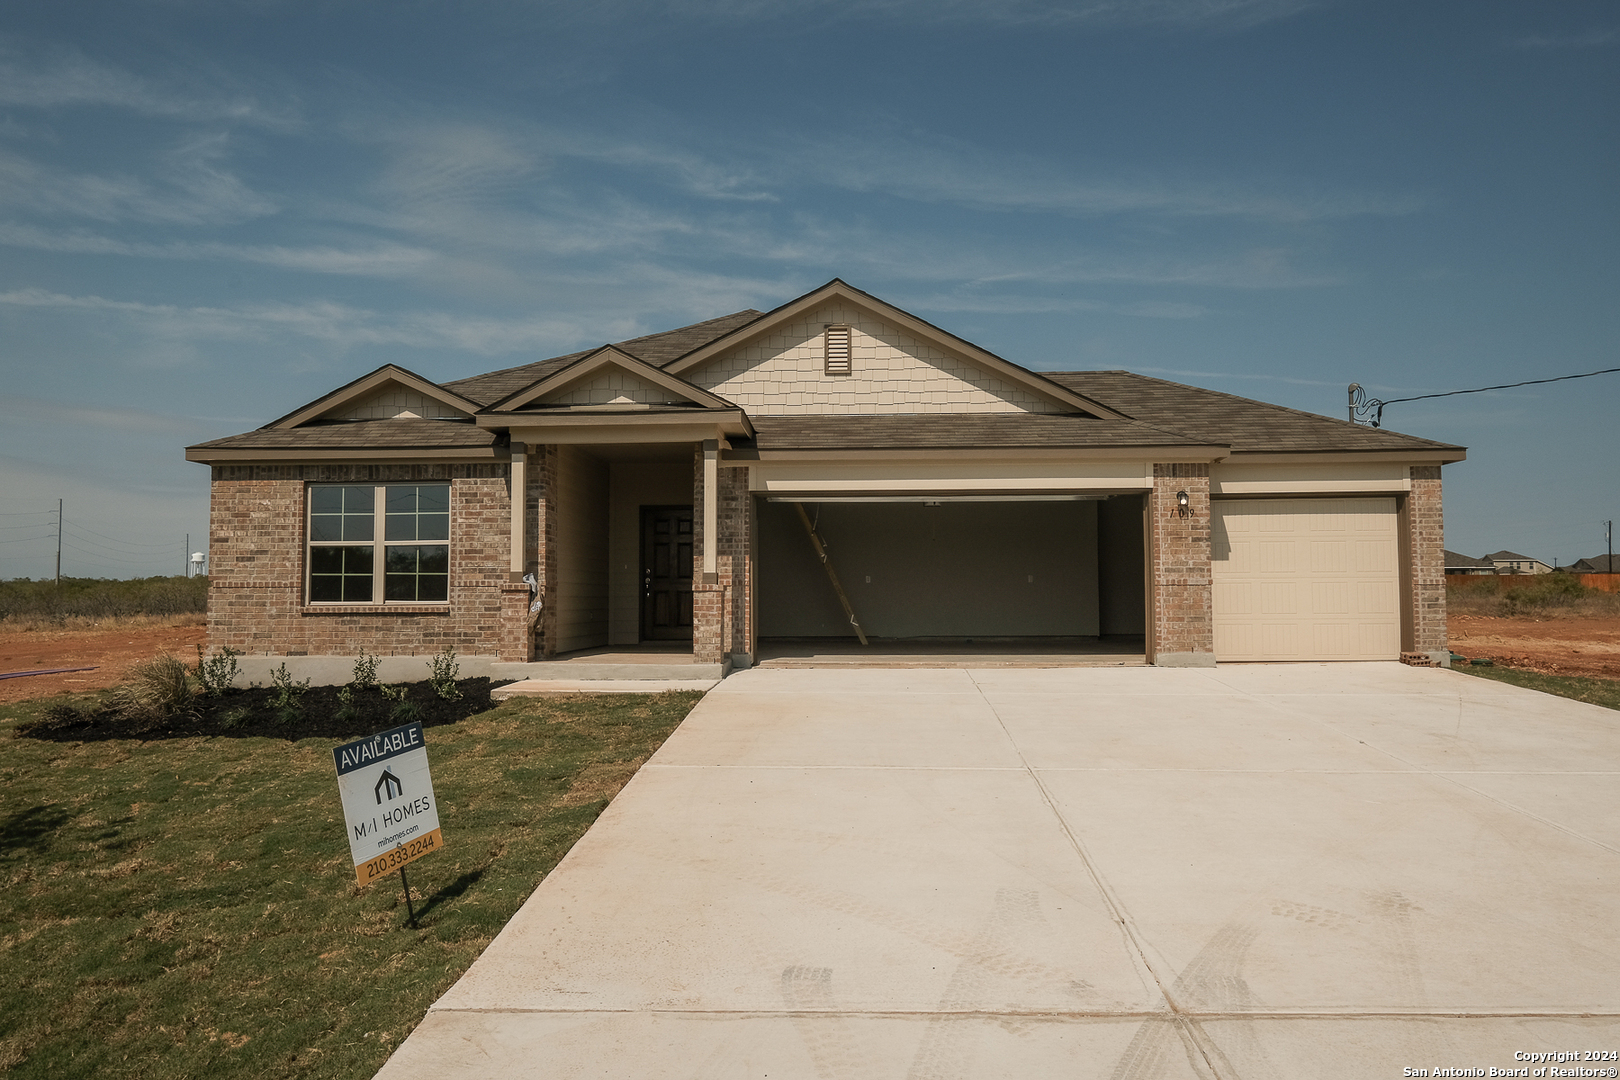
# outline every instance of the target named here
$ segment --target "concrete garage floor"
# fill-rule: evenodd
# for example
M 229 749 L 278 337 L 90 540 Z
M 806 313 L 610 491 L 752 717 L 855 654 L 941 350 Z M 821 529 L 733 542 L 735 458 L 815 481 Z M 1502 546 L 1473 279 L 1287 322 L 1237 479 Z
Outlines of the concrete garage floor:
M 381 1077 L 894 1078 L 1401 1077 L 1405 1068 L 1516 1068 L 1515 1052 L 1620 1051 L 1620 714 L 1463 675 L 1387 664 L 1155 668 L 748 670 L 713 690 L 389 1061 Z

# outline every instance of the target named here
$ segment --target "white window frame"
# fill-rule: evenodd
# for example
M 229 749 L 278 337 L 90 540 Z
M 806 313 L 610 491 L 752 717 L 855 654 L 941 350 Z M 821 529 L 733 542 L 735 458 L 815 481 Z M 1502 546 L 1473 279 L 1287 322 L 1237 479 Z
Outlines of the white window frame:
M 307 483 L 304 504 L 303 593 L 305 605 L 313 607 L 351 607 L 448 606 L 450 602 L 449 557 L 454 535 L 454 515 L 449 508 L 454 495 L 451 481 L 375 483 L 332 481 Z M 405 547 L 442 546 L 446 549 L 446 595 L 444 600 L 418 599 L 387 600 L 386 553 L 390 547 Z M 387 540 L 387 489 L 391 487 L 430 487 L 443 487 L 446 494 L 446 536 L 444 540 L 429 539 Z M 318 600 L 313 597 L 314 549 L 318 547 L 360 548 L 368 546 L 372 548 L 371 569 L 372 597 L 367 600 Z M 373 491 L 372 514 L 372 538 L 368 540 L 316 540 L 313 527 L 315 493 L 318 489 L 370 487 Z

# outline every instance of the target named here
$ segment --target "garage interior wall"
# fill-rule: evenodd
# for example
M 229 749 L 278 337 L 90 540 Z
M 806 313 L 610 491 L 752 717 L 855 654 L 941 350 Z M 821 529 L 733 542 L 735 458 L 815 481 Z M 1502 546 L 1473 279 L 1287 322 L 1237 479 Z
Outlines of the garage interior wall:
M 557 651 L 564 652 L 604 645 L 608 640 L 608 579 L 605 555 L 608 537 L 608 469 L 605 462 L 576 447 L 566 445 L 560 448 L 558 463 L 558 587 L 548 595 L 547 602 L 556 604 Z
M 1098 528 L 1099 619 L 1101 635 L 1144 635 L 1146 631 L 1145 551 L 1143 529 L 1144 495 L 1122 495 L 1109 498 L 1097 504 Z
M 635 645 L 640 641 L 641 510 L 643 506 L 691 505 L 694 500 L 693 470 L 689 459 L 679 462 L 636 463 L 632 462 L 612 462 L 609 471 L 609 541 L 605 546 L 608 571 L 610 611 L 609 645 Z
M 806 503 L 854 609 L 869 638 L 1039 636 L 1094 636 L 1099 634 L 1098 505 L 1097 501 L 1033 502 L 978 503 Z M 759 632 L 762 637 L 854 637 L 792 503 L 763 501 L 759 505 Z

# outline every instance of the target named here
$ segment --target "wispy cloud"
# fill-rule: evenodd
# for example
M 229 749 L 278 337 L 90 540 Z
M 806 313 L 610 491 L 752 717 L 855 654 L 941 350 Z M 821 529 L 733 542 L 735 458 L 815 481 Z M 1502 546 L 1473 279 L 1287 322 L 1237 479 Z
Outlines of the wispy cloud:
M 154 117 L 187 121 L 233 121 L 285 128 L 297 122 L 289 110 L 267 106 L 251 95 L 221 91 L 217 72 L 189 80 L 202 86 L 186 87 L 177 79 L 165 84 L 92 59 L 75 49 L 43 47 L 30 43 L 26 49 L 14 45 L 0 46 L 0 104 L 41 109 L 90 106 L 119 109 Z
M 1313 0 L 668 0 L 661 6 L 677 15 L 735 20 L 779 19 L 812 13 L 819 17 L 903 20 L 913 24 L 949 22 L 1027 26 L 1109 25 L 1187 27 L 1246 27 L 1285 18 L 1319 5 Z M 608 3 L 609 10 L 621 9 L 625 5 Z
M 301 337 L 345 349 L 362 346 L 396 346 L 449 349 L 487 355 L 521 352 L 559 339 L 577 340 L 586 328 L 582 321 L 563 317 L 506 319 L 469 317 L 442 312 L 416 311 L 388 314 L 331 302 L 245 304 L 233 306 L 182 306 L 110 299 L 92 295 L 73 296 L 32 288 L 0 293 L 0 304 L 16 307 L 92 313 L 140 320 L 157 333 L 178 339 L 207 338 L 269 340 L 279 337 Z M 599 324 L 589 327 L 598 334 Z
M 1534 50 L 1579 49 L 1597 48 L 1620 44 L 1620 27 L 1599 27 L 1582 32 L 1567 34 L 1528 35 L 1514 40 L 1511 44 L 1517 48 Z
M 154 180 L 132 175 L 77 173 L 45 165 L 16 153 L 0 150 L 0 204 L 54 216 L 88 218 L 105 222 L 136 221 L 191 225 L 233 223 L 276 212 L 277 205 L 271 198 L 254 191 L 221 165 L 227 138 L 216 135 L 183 143 L 160 158 Z
M 143 258 L 236 261 L 316 273 L 385 277 L 399 277 L 417 272 L 436 258 L 435 253 L 425 248 L 394 243 L 386 243 L 348 248 L 326 246 L 300 247 L 234 244 L 219 242 L 132 242 L 82 230 L 52 232 L 30 226 L 0 223 L 0 244 L 56 253 L 110 255 Z
M 0 416 L 10 420 L 69 425 L 87 428 L 163 434 L 171 434 L 188 427 L 198 428 L 207 426 L 207 420 L 135 408 L 75 405 L 22 395 L 8 394 L 0 397 Z

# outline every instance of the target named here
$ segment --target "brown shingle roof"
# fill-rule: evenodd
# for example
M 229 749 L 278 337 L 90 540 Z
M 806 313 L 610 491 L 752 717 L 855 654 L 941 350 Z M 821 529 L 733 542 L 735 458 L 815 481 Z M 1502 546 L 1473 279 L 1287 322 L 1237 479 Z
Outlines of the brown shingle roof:
M 1047 414 L 995 413 L 971 414 L 766 416 L 750 417 L 756 432 L 755 447 L 760 450 L 817 449 L 1066 448 L 1200 445 L 1197 439 L 1156 428 L 1138 421 Z
M 1462 449 L 1453 446 L 1382 429 L 1371 429 L 1340 420 L 1227 394 L 1121 371 L 1043 372 L 1048 378 L 1153 426 L 1182 433 L 1205 443 L 1230 446 L 1237 452 L 1295 452 L 1373 450 Z
M 672 330 L 613 343 L 615 347 L 650 364 L 660 367 L 760 317 L 762 313 L 750 309 Z M 442 384 L 445 388 L 486 406 L 513 394 L 597 350 L 593 348 L 566 355 Z
M 188 447 L 188 451 L 253 449 L 279 450 L 296 449 L 324 450 L 389 449 L 458 449 L 492 447 L 500 440 L 500 434 L 460 421 L 394 418 L 390 419 L 326 422 L 319 422 L 291 429 L 265 428 Z

